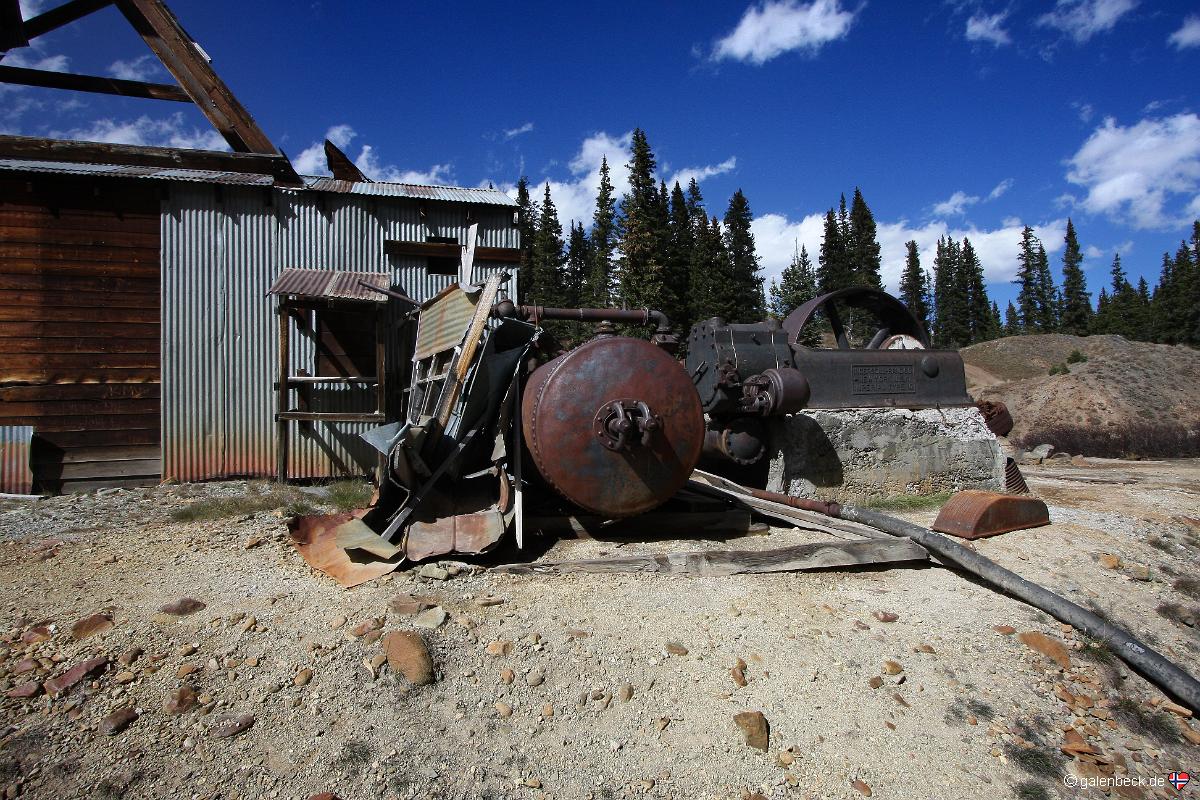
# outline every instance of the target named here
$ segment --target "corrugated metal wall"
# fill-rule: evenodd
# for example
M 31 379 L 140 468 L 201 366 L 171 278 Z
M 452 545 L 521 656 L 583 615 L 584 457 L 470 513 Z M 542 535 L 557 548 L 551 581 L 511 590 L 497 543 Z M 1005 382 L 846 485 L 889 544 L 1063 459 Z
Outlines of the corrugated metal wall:
M 32 426 L 12 426 L 2 425 L 0 429 L 0 491 L 8 493 L 28 494 L 32 491 L 33 477 L 30 458 L 32 437 L 34 430 Z
M 163 477 L 190 480 L 239 475 L 273 475 L 275 468 L 275 392 L 278 328 L 274 301 L 265 292 L 284 267 L 391 273 L 395 289 L 422 301 L 456 280 L 453 276 L 427 275 L 424 258 L 385 256 L 385 240 L 425 242 L 427 236 L 449 236 L 465 242 L 469 224 L 479 222 L 478 246 L 515 248 L 519 245 L 512 209 L 424 201 L 425 217 L 415 200 L 354 195 L 173 184 L 162 213 L 162 417 Z M 375 455 L 357 436 L 369 425 L 344 423 L 313 423 L 306 433 L 293 422 L 289 453 L 291 477 L 323 477 L 366 472 L 375 465 Z M 315 391 L 313 411 L 374 410 L 364 391 L 326 388 Z M 292 327 L 291 374 L 314 370 L 315 354 L 310 337 Z M 389 392 L 397 392 L 409 369 L 401 347 L 389 347 Z M 482 280 L 493 271 L 513 265 L 477 264 L 473 280 Z M 508 291 L 515 294 L 515 276 Z

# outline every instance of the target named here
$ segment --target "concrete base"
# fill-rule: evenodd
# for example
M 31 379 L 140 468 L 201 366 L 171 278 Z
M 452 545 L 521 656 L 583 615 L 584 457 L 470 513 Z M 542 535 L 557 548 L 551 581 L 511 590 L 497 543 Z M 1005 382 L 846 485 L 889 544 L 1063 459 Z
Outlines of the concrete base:
M 813 410 L 770 421 L 772 451 L 767 489 L 792 495 L 855 502 L 904 494 L 929 494 L 968 488 L 1003 491 L 1005 458 L 997 438 L 988 430 L 979 411 L 972 407 L 939 410 L 865 409 L 831 411 Z

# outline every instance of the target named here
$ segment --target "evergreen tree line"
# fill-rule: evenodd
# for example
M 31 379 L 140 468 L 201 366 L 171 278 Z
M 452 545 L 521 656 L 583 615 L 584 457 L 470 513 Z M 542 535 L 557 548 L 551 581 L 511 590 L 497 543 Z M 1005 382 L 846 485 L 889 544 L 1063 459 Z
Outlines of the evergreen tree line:
M 520 286 L 521 302 L 548 306 L 650 308 L 663 311 L 682 334 L 698 319 L 720 316 L 730 323 L 760 321 L 765 314 L 762 279 L 751 228 L 752 214 L 747 200 L 740 188 L 731 198 L 722 220 L 708 214 L 698 181 L 691 179 L 685 190 L 677 181 L 671 189 L 655 177 L 656 161 L 644 132 L 638 128 L 632 135 L 628 191 L 617 199 L 607 159 L 602 159 L 591 230 L 573 221 L 565 237 L 547 182 L 539 202 L 531 196 L 528 179 L 522 175 L 517 186 L 522 252 Z

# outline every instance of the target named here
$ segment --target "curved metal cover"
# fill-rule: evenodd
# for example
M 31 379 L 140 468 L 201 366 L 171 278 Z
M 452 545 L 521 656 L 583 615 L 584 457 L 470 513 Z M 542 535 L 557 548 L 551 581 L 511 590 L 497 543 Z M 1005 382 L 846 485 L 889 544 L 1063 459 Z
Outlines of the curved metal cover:
M 830 303 L 840 302 L 851 308 L 860 309 L 870 312 L 876 316 L 881 324 L 888 329 L 891 335 L 904 334 L 911 336 L 928 348 L 931 342 L 923 327 L 902 302 L 883 291 L 869 287 L 858 286 L 843 288 L 815 298 L 796 309 L 783 321 L 782 326 L 788 334 L 788 342 L 794 347 L 798 347 L 799 333 L 811 319 L 817 310 Z
M 537 369 L 530 377 L 522 399 L 522 423 L 525 440 L 537 468 L 550 485 L 566 499 L 587 510 L 613 519 L 646 512 L 673 496 L 685 484 L 699 460 L 704 434 L 704 421 L 699 398 L 688 376 L 672 356 L 645 340 L 621 337 L 595 339 Z M 602 445 L 592 426 L 599 407 L 622 398 L 642 399 L 661 420 L 663 426 L 653 434 L 648 445 L 635 444 L 624 451 L 611 451 Z

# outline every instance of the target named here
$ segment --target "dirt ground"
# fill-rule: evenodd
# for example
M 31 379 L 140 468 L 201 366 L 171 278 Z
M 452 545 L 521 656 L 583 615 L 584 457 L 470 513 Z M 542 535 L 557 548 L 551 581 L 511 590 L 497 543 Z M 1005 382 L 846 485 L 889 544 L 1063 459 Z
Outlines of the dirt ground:
M 0 793 L 9 798 L 307 798 L 327 791 L 341 798 L 748 798 L 1105 797 L 1105 789 L 1079 785 L 1125 777 L 1121 797 L 1176 797 L 1167 773 L 1198 768 L 1195 725 L 1107 651 L 1041 613 L 936 564 L 735 577 L 623 576 L 513 576 L 448 563 L 449 579 L 422 578 L 412 569 L 346 591 L 308 568 L 288 541 L 282 509 L 263 508 L 217 519 L 177 520 L 197 501 L 262 494 L 262 485 L 232 482 L 56 498 L 0 505 Z M 1200 582 L 1194 576 L 1199 534 L 1200 468 L 1195 460 L 1027 467 L 1028 482 L 1051 506 L 1053 525 L 976 542 L 979 552 L 1124 625 L 1196 675 Z M 558 541 L 540 559 L 722 547 L 772 548 L 828 535 L 772 529 L 770 534 L 725 542 Z M 417 621 L 439 676 L 431 685 L 412 686 L 377 661 L 380 631 L 412 629 Z M 748 746 L 733 717 L 743 711 L 761 712 L 770 726 L 766 752 Z M 1047 635 L 1046 656 L 1018 639 L 1029 630 Z M 164 607 L 187 597 L 204 605 L 188 615 Z M 934 509 L 907 514 L 929 524 Z M 730 672 L 742 660 L 745 686 Z

